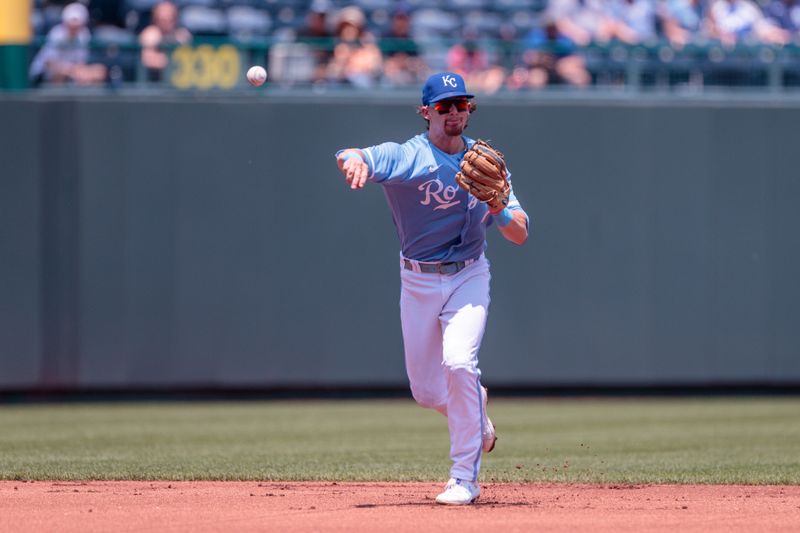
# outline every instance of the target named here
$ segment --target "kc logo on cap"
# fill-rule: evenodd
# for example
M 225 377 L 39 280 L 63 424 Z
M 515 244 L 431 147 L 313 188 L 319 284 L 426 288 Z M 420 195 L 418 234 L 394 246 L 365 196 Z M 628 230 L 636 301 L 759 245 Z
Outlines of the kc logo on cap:
M 460 75 L 450 72 L 440 72 L 429 77 L 422 89 L 422 105 L 428 105 L 444 99 L 459 97 L 473 98 L 474 94 L 467 93 L 464 80 Z

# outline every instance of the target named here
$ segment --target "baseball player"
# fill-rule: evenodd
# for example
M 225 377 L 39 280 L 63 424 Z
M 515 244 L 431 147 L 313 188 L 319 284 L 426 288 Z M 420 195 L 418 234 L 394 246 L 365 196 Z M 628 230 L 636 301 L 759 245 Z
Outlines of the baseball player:
M 449 71 L 431 75 L 422 88 L 422 104 L 417 111 L 428 124 L 427 131 L 400 144 L 389 142 L 366 148 L 347 148 L 336 153 L 337 164 L 352 189 L 360 189 L 369 181 L 382 184 L 400 240 L 401 316 L 406 368 L 413 397 L 420 406 L 437 410 L 447 417 L 450 438 L 451 478 L 436 499 L 440 504 L 463 505 L 473 503 L 481 492 L 477 481 L 483 452 L 490 452 L 496 444 L 495 429 L 486 412 L 487 392 L 480 382 L 478 354 L 486 323 L 489 304 L 489 262 L 484 255 L 486 227 L 494 223 L 506 239 L 520 245 L 527 240 L 529 220 L 514 195 L 501 153 L 462 135 L 476 107 L 462 77 Z M 496 169 L 494 177 L 477 171 Z

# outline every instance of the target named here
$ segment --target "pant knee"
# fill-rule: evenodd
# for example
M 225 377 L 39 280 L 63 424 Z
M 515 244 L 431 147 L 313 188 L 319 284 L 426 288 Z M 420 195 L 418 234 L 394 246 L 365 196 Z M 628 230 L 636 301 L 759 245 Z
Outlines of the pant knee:
M 447 403 L 442 401 L 439 397 L 423 390 L 418 390 L 412 389 L 412 395 L 417 404 L 424 408 L 440 410 Z

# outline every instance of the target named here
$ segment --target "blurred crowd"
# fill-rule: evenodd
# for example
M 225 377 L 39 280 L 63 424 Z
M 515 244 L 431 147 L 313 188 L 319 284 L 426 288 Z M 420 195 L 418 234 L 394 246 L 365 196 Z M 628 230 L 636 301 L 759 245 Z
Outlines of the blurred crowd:
M 714 48 L 727 52 L 754 46 L 793 47 L 800 39 L 800 0 L 402 0 L 367 0 L 340 2 L 333 0 L 80 0 L 72 3 L 53 0 L 36 0 L 32 24 L 41 42 L 29 69 L 32 83 L 91 85 L 142 77 L 149 82 L 161 81 L 170 64 L 169 51 L 176 46 L 211 37 L 224 37 L 244 48 L 263 43 L 272 81 L 321 87 L 402 87 L 418 85 L 431 71 L 446 69 L 462 74 L 472 90 L 481 93 L 531 90 L 553 85 L 584 87 L 597 82 L 598 64 L 607 59 L 611 46 L 641 46 L 662 61 L 690 50 Z M 93 53 L 92 43 L 115 47 L 115 56 Z M 119 59 L 127 48 L 135 49 L 134 68 Z

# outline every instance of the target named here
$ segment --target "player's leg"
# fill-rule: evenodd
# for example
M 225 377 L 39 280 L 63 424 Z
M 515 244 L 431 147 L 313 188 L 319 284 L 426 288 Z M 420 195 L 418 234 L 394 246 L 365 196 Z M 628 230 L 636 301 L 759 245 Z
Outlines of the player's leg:
M 413 397 L 423 407 L 436 409 L 447 417 L 447 386 L 444 369 L 442 365 L 442 332 L 439 321 L 443 300 L 439 276 L 407 270 L 401 270 L 401 293 L 400 304 L 406 368 Z
M 480 467 L 483 428 L 485 417 L 481 393 L 480 374 L 478 367 L 478 354 L 488 316 L 490 275 L 488 262 L 484 258 L 452 277 L 452 290 L 440 317 L 443 336 L 443 357 L 448 394 L 447 409 L 451 443 L 452 477 L 472 481 L 477 480 Z

